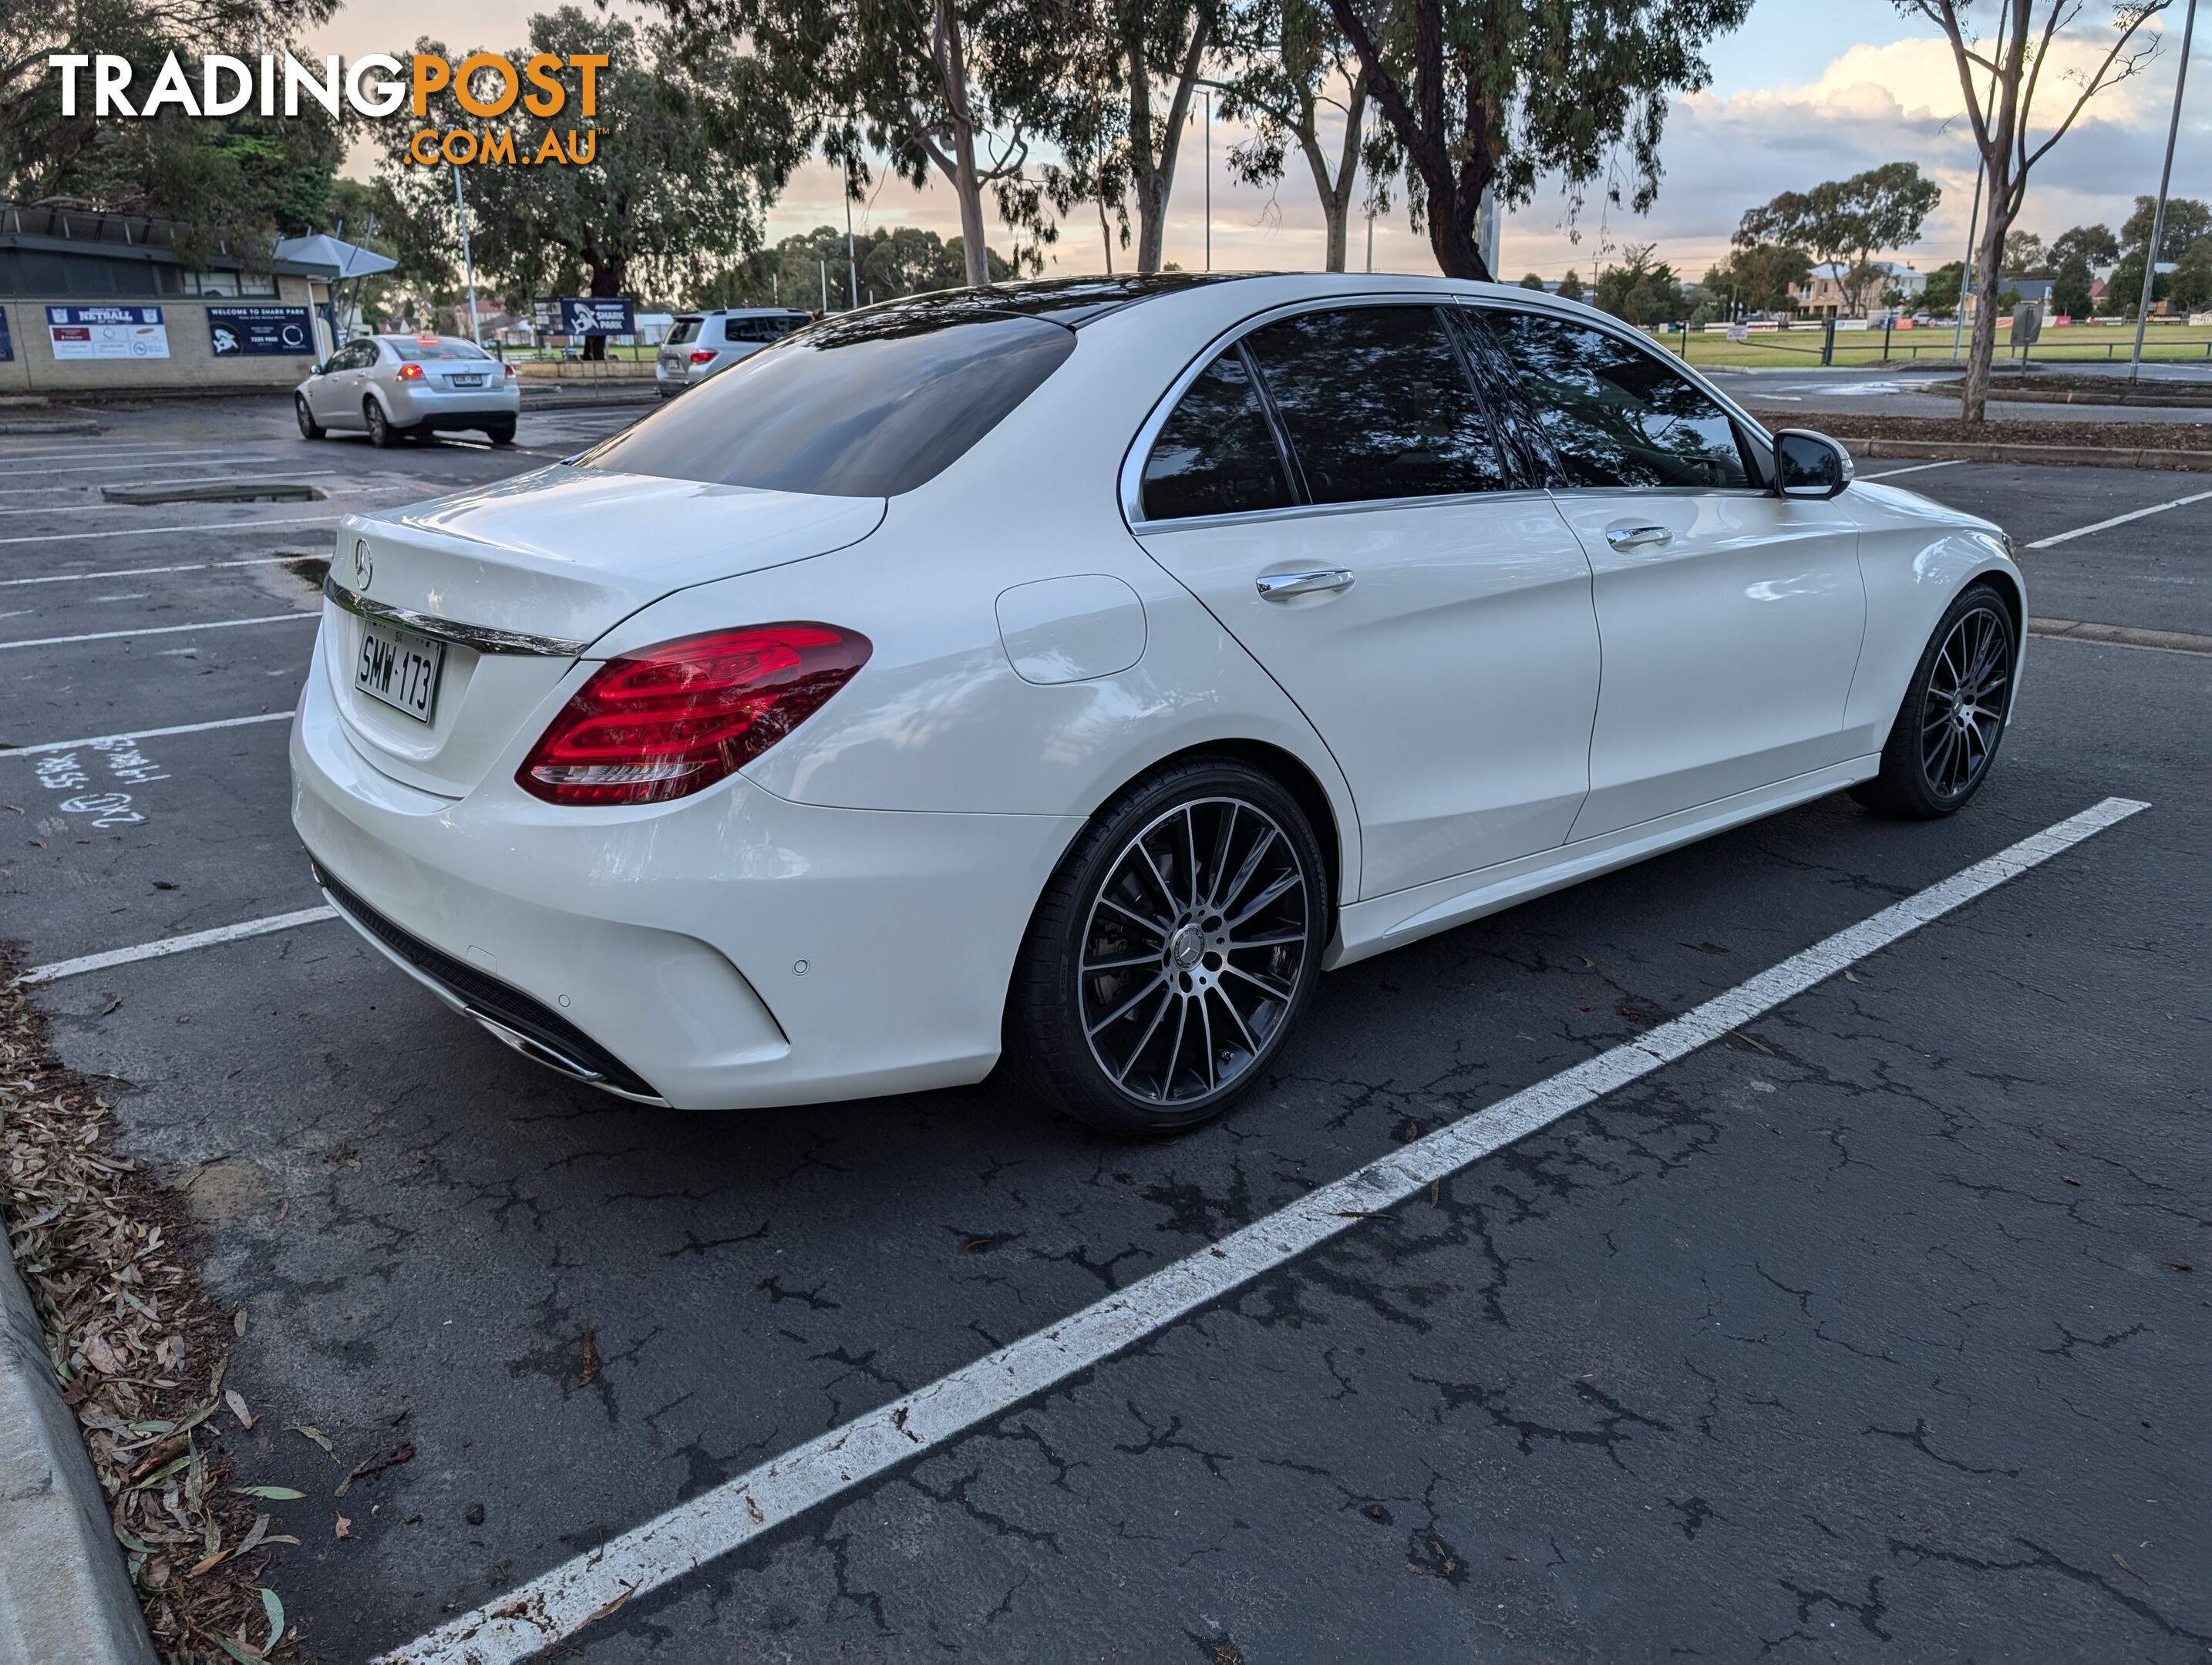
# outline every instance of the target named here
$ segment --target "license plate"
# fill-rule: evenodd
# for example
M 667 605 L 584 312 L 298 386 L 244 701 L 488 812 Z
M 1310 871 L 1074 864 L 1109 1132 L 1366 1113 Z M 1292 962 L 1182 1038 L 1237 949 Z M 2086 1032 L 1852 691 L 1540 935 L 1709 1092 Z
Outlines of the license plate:
M 363 619 L 355 677 L 356 690 L 426 725 L 432 721 L 445 649 L 445 643 L 375 621 Z
M 457 375 L 448 377 L 449 385 L 457 387 L 476 387 L 483 386 L 484 382 L 484 377 L 480 374 Z

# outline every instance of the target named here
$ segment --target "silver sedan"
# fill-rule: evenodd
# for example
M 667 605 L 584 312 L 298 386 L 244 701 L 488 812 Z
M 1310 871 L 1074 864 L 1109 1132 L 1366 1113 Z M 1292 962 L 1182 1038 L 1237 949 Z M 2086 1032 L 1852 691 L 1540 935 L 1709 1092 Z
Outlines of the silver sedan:
M 496 446 L 513 442 L 521 400 L 514 371 L 468 340 L 436 335 L 367 337 L 349 343 L 315 369 L 295 390 L 295 413 L 302 437 L 318 441 L 330 429 L 364 429 L 378 447 L 393 446 L 402 435 L 420 438 L 444 430 L 480 430 Z

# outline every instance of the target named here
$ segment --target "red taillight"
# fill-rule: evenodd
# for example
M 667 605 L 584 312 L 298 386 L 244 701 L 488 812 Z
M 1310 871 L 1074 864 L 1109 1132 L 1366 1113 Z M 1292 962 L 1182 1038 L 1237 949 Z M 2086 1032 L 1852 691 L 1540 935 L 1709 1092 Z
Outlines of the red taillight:
M 504 374 L 507 379 L 514 379 L 517 374 L 514 366 L 511 364 L 504 364 Z
M 608 661 L 571 697 L 518 771 L 517 782 L 531 794 L 550 802 L 579 805 L 648 804 L 686 796 L 714 784 L 771 748 L 832 696 L 867 661 L 872 645 L 859 633 L 809 623 L 789 623 L 722 632 L 666 643 Z
M 695 366 L 710 362 L 717 356 L 713 349 L 695 349 L 690 355 L 690 362 Z
M 405 362 L 401 365 L 398 371 L 398 379 L 409 380 L 416 380 L 423 379 L 424 373 L 420 364 L 413 362 Z

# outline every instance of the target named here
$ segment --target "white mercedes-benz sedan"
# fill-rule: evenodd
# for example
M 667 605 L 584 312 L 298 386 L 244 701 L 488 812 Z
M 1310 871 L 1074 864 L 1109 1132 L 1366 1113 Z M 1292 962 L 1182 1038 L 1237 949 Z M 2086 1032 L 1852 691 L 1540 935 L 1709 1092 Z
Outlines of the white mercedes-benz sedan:
M 404 510 L 347 516 L 337 540 L 318 648 L 291 738 L 295 822 L 331 902 L 404 971 L 526 1056 L 635 1101 L 695 1109 L 802 1103 L 976 1082 L 1004 1060 L 1075 1115 L 1127 1133 L 1170 1133 L 1214 1116 L 1264 1075 L 1322 972 L 1839 788 L 1881 812 L 1930 817 L 1958 809 L 1983 782 L 2015 699 L 2026 608 L 2021 576 L 1997 527 L 1894 488 L 1854 482 L 1844 453 L 1818 434 L 1768 431 L 1642 336 L 1595 312 L 1515 288 L 1335 275 L 1064 281 L 917 297 L 830 319 L 762 351 L 618 435 L 562 464 Z

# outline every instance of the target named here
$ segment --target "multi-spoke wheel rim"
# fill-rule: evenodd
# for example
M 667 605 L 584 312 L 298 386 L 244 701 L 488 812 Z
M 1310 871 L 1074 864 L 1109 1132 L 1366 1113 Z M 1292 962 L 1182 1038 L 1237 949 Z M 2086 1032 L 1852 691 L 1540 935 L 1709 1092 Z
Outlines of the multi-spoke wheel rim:
M 2011 672 L 2009 631 L 2004 620 L 1991 608 L 1978 607 L 1960 617 L 1943 641 L 1932 665 L 1921 719 L 1921 759 L 1928 786 L 1940 799 L 1956 799 L 1971 788 L 1988 765 L 2002 728 Z
M 1211 1099 L 1243 1076 L 1276 1036 L 1305 975 L 1313 897 L 1298 853 L 1276 821 L 1249 802 L 1210 797 L 1178 806 L 1152 821 L 1113 860 L 1085 919 L 1079 969 L 1079 1006 L 1086 1038 L 1095 1060 L 1123 1094 L 1146 1105 L 1180 1108 Z

